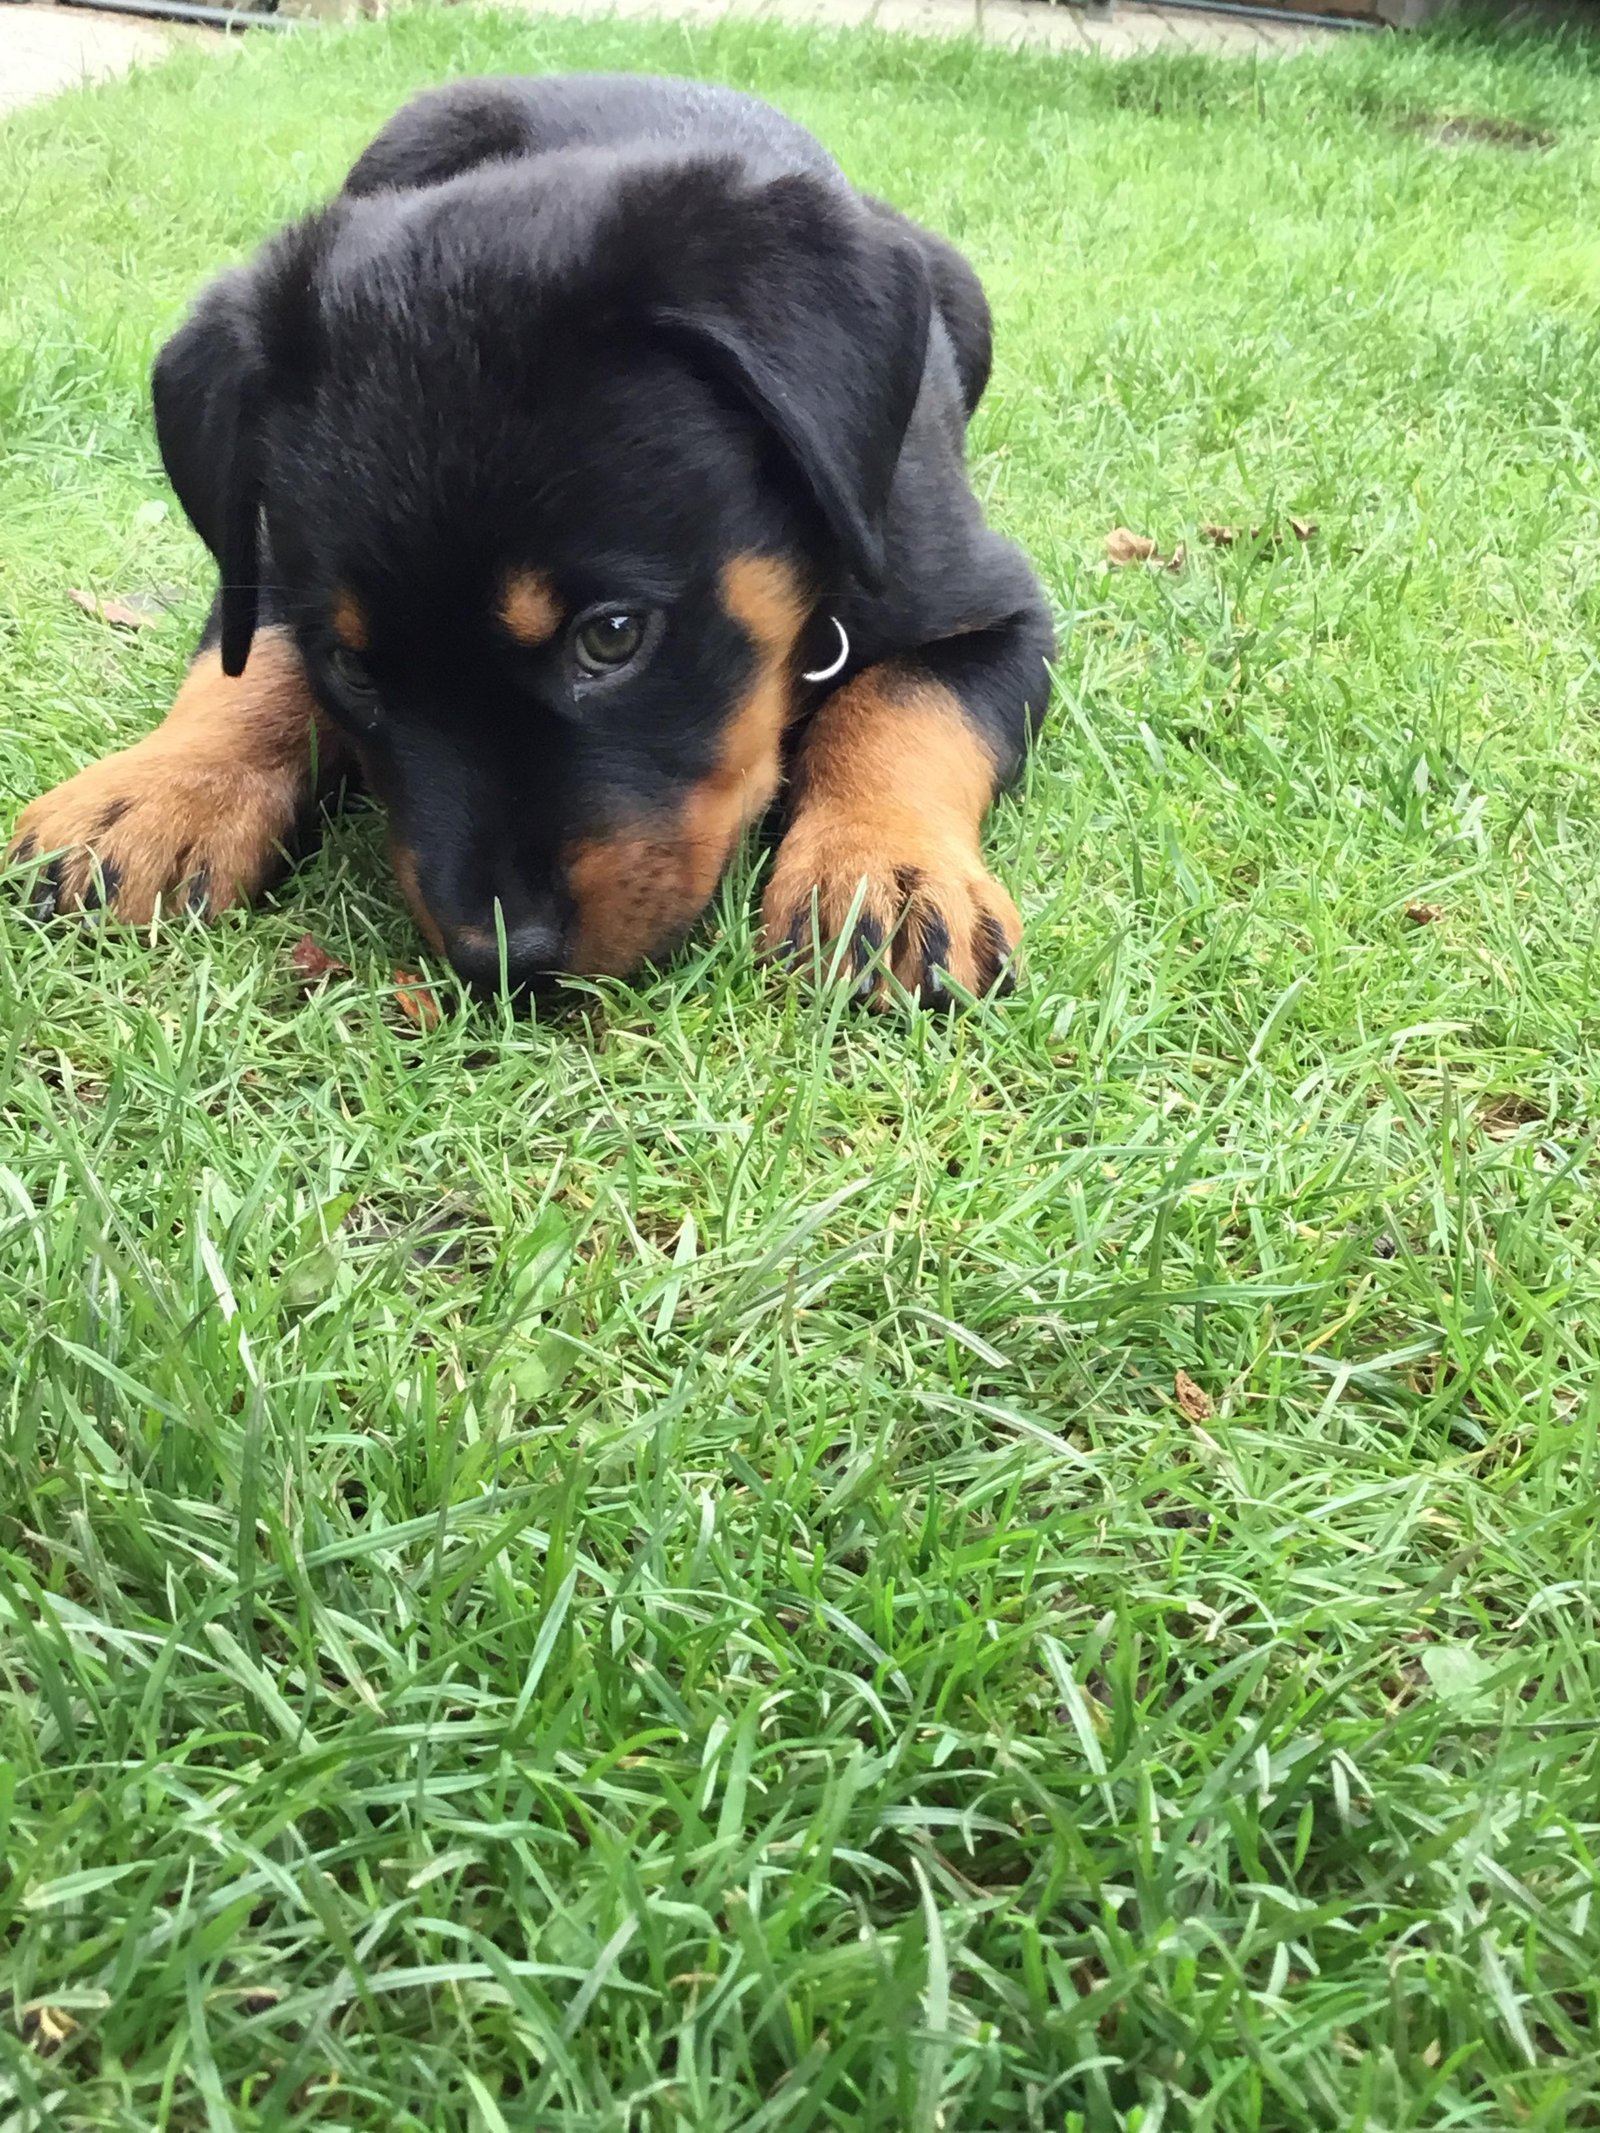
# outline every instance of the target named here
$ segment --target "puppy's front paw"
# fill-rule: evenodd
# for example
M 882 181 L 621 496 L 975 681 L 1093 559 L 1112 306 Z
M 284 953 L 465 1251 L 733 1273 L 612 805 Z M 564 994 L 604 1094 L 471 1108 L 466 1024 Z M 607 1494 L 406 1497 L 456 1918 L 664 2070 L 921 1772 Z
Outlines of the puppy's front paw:
M 1014 902 L 961 833 L 911 819 L 850 820 L 822 808 L 802 810 L 779 847 L 763 906 L 764 943 L 769 951 L 797 959 L 811 954 L 819 926 L 822 945 L 830 949 L 852 928 L 840 967 L 860 976 L 863 992 L 881 1001 L 888 996 L 883 967 L 908 991 L 929 1005 L 951 1001 L 949 981 L 976 997 L 1013 989 L 1021 921 Z
M 31 803 L 19 820 L 8 857 L 15 863 L 46 859 L 33 891 L 33 908 L 38 918 L 105 907 L 127 923 L 148 924 L 158 907 L 213 915 L 260 890 L 282 864 L 281 842 L 293 829 L 299 795 L 292 781 L 224 763 L 187 761 L 157 735 L 84 770 Z
M 148 924 L 158 907 L 214 915 L 255 895 L 283 870 L 286 843 L 293 839 L 320 780 L 336 777 L 349 759 L 346 745 L 321 717 L 311 695 L 300 655 L 286 630 L 259 632 L 242 678 L 224 676 L 216 650 L 199 653 L 163 725 L 131 748 L 93 764 L 29 805 L 16 827 L 9 859 L 46 861 L 33 893 L 38 916 L 103 907 L 129 923 Z

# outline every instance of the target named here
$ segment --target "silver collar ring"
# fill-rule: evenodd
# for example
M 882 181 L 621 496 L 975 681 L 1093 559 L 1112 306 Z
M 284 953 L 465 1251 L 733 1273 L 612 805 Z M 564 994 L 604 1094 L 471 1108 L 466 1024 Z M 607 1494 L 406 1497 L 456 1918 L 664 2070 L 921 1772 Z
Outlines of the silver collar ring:
M 838 652 L 831 664 L 819 669 L 802 673 L 801 680 L 811 684 L 824 683 L 833 679 L 842 671 L 849 659 L 851 650 L 849 638 L 843 625 L 836 616 L 829 618 L 838 634 L 839 644 Z

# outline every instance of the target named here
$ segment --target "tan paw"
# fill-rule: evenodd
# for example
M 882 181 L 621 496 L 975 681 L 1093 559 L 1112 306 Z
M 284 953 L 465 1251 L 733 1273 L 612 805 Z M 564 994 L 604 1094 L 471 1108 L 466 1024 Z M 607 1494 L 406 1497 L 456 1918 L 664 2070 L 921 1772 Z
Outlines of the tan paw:
M 314 787 L 313 763 L 332 771 L 340 746 L 317 716 L 293 645 L 274 633 L 258 638 L 243 678 L 223 677 L 215 653 L 200 655 L 163 726 L 133 747 L 91 765 L 27 806 L 16 827 L 8 856 L 12 862 L 45 861 L 32 897 L 40 918 L 104 907 L 126 922 L 145 925 L 161 909 L 215 914 L 255 895 L 281 871 Z
M 293 826 L 294 808 L 253 780 L 173 762 L 152 740 L 97 763 L 31 803 L 16 826 L 11 860 L 47 859 L 34 891 L 34 911 L 41 918 L 104 906 L 124 921 L 144 925 L 160 906 L 169 912 L 185 908 L 210 915 L 256 893 L 281 863 L 279 841 Z
M 926 1004 L 948 1004 L 954 985 L 974 997 L 1013 990 L 1021 922 L 1015 904 L 963 836 L 902 817 L 880 821 L 843 819 L 821 806 L 802 811 L 780 845 L 763 904 L 763 935 L 767 951 L 797 960 L 814 951 L 814 911 L 824 947 L 831 951 L 849 925 L 850 937 L 839 967 L 860 977 L 862 992 L 881 1001 L 889 996 L 882 969 Z

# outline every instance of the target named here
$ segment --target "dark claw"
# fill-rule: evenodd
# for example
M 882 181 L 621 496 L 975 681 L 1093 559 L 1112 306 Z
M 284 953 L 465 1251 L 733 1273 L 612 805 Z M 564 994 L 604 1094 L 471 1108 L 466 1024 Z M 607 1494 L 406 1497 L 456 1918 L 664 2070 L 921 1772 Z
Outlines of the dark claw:
M 114 905 L 120 890 L 121 880 L 120 870 L 113 862 L 100 862 L 93 869 L 80 903 L 81 910 L 87 914 Z
M 790 965 L 798 965 L 808 956 L 810 945 L 810 919 L 808 911 L 800 910 L 793 919 L 778 954 L 781 960 Z
M 857 921 L 851 945 L 850 967 L 855 975 L 853 994 L 858 999 L 868 998 L 875 990 L 878 982 L 879 970 L 875 959 L 880 956 L 884 943 L 883 931 L 875 920 L 862 915 Z
M 60 861 L 54 861 L 41 875 L 33 892 L 32 915 L 40 923 L 47 922 L 55 916 L 62 891 Z
M 1016 982 L 1012 948 L 999 922 L 986 913 L 978 920 L 976 931 L 979 969 L 984 981 L 981 990 L 986 995 L 990 993 L 1005 995 L 1015 992 Z
M 211 886 L 208 872 L 203 868 L 189 883 L 186 898 L 186 905 L 189 913 L 203 918 L 208 915 L 211 897 Z
M 930 911 L 923 915 L 920 928 L 921 968 L 918 990 L 924 1004 L 931 1007 L 949 1004 L 951 996 L 942 976 L 948 967 L 951 950 L 949 931 L 941 913 Z

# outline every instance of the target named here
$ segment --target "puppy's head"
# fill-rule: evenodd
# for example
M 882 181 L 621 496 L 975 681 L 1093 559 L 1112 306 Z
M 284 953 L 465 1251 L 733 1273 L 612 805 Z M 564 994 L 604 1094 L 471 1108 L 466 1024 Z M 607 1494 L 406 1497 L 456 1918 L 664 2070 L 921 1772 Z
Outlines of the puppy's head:
M 222 664 L 242 671 L 261 607 L 294 631 L 324 708 L 352 735 L 392 819 L 397 874 L 431 942 L 473 983 L 519 985 L 562 970 L 620 974 L 678 940 L 708 900 L 742 829 L 773 799 L 794 678 L 819 596 L 881 578 L 888 493 L 922 374 L 931 305 L 926 275 L 913 244 L 825 179 L 755 171 L 735 159 L 623 159 L 580 151 L 474 172 L 430 190 L 341 200 L 212 288 L 157 362 L 154 400 L 162 454 L 179 498 L 222 568 Z

